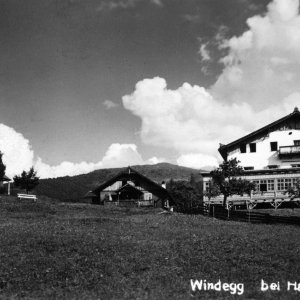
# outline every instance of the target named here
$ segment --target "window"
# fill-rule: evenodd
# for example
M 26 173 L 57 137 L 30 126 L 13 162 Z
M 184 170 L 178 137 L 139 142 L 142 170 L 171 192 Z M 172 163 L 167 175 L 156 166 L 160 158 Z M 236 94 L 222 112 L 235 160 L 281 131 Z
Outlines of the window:
M 256 152 L 256 143 L 250 143 L 250 152 Z
M 284 191 L 288 189 L 288 188 L 292 186 L 293 183 L 291 178 L 287 178 L 285 179 L 278 179 L 277 182 L 277 190 L 280 191 Z
M 264 192 L 262 191 L 267 191 L 267 180 L 260 180 L 260 189 L 259 187 L 260 191 Z
M 247 166 L 249 167 L 244 167 L 244 170 L 254 170 L 254 167 L 252 166 Z
M 285 188 L 286 190 L 292 186 L 292 179 L 285 179 Z
M 277 190 L 279 191 L 283 191 L 284 189 L 284 179 L 278 179 L 277 182 Z
M 268 165 L 269 170 L 270 169 L 274 169 L 278 168 L 278 165 Z
M 270 191 L 274 191 L 274 180 L 267 180 L 267 190 Z
M 294 140 L 294 145 L 296 146 L 300 146 L 300 140 Z
M 210 187 L 211 183 L 210 180 L 209 182 L 205 182 L 205 191 L 208 191 Z
M 270 142 L 271 151 L 277 151 L 278 150 L 278 146 L 277 142 Z
M 242 153 L 246 153 L 246 144 L 242 144 L 241 146 L 240 144 L 240 152 Z
M 290 165 L 294 168 L 299 168 L 300 166 L 300 164 L 292 164 Z

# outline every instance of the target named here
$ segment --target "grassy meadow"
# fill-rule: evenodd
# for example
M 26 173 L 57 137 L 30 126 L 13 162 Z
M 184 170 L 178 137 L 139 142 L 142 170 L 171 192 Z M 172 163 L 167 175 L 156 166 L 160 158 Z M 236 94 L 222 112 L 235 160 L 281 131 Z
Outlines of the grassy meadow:
M 286 291 L 286 281 L 300 281 L 300 228 L 295 226 L 281 225 L 257 225 L 244 223 L 223 221 L 201 216 L 162 213 L 160 209 L 140 209 L 110 208 L 85 204 L 62 204 L 40 200 L 36 203 L 19 202 L 14 199 L 1 197 L 0 202 L 0 299 L 193 299 L 299 299 L 300 292 Z M 211 282 L 244 283 L 244 295 L 233 295 L 225 291 L 191 291 L 190 279 L 206 280 Z M 260 291 L 261 278 L 268 282 L 280 282 L 280 291 Z

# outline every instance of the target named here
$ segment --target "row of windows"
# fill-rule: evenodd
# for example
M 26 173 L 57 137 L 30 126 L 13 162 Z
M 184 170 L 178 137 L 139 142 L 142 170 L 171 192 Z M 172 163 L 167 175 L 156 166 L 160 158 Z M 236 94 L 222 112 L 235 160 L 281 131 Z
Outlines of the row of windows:
M 284 178 L 282 179 L 268 179 L 254 180 L 251 182 L 255 183 L 256 187 L 256 191 L 266 192 L 279 191 L 285 191 L 289 188 L 296 184 L 297 180 L 299 180 L 299 178 Z M 210 186 L 210 182 L 205 182 L 205 188 L 206 192 L 208 190 Z
M 256 190 L 259 191 L 276 191 L 274 190 L 281 191 L 285 191 L 289 189 L 291 187 L 295 185 L 298 179 L 299 178 L 281 178 L 283 179 L 279 179 L 273 180 L 275 179 L 261 180 L 256 180 L 252 181 L 256 184 Z
M 278 149 L 278 142 L 270 142 L 270 151 L 277 151 Z M 247 151 L 247 145 L 245 144 L 241 144 L 240 147 L 240 152 L 242 153 L 246 153 Z M 249 144 L 250 152 L 256 152 L 256 143 L 251 143 Z M 294 146 L 300 146 L 300 140 L 294 140 Z
M 249 144 L 250 148 L 250 152 L 256 152 L 256 143 L 251 143 Z M 240 147 L 240 152 L 242 153 L 246 153 L 247 147 L 246 147 L 247 145 L 246 144 L 242 144 Z

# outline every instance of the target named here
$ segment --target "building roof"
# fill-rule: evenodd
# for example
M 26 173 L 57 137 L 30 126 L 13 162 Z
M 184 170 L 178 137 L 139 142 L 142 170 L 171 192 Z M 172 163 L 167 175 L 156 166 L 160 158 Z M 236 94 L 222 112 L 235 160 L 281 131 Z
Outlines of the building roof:
M 160 185 L 140 173 L 132 168 L 133 167 L 128 167 L 124 170 L 123 170 L 116 175 L 100 185 L 92 191 L 95 194 L 97 194 L 104 190 L 104 189 L 118 181 L 124 181 L 122 180 L 130 181 L 134 182 L 137 185 L 150 192 L 154 195 L 162 199 L 168 199 L 172 200 L 172 198 L 169 194 L 167 190 Z
M 84 196 L 84 198 L 91 198 L 96 197 L 96 193 L 95 195 L 92 191 L 88 191 Z
M 11 179 L 5 175 L 4 175 L 2 179 L 0 181 L 10 181 Z
M 261 128 L 251 133 L 232 142 L 226 145 L 224 145 L 220 144 L 220 146 L 218 150 L 221 155 L 225 161 L 227 158 L 227 154 L 229 149 L 231 149 L 240 144 L 245 143 L 250 140 L 252 140 L 258 137 L 258 136 L 262 136 L 269 133 L 269 132 L 273 131 L 285 122 L 296 118 L 300 120 L 300 113 L 297 107 L 295 107 L 294 111 L 286 116 Z
M 124 185 L 115 192 L 120 193 L 121 193 L 125 191 L 129 191 L 137 193 L 138 195 L 142 195 L 143 193 L 142 191 L 138 189 L 134 186 L 130 184 L 129 185 L 128 183 Z

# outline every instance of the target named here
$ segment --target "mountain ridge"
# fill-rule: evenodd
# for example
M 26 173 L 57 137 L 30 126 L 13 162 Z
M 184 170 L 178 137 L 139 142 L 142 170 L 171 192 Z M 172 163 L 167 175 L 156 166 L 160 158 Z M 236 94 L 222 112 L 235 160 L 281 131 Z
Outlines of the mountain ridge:
M 88 192 L 126 168 L 125 166 L 121 168 L 112 168 L 100 169 L 84 174 L 45 179 L 40 179 L 40 183 L 37 187 L 35 191 L 37 194 L 62 201 L 79 202 L 84 200 L 84 195 Z M 138 165 L 130 166 L 138 172 L 158 183 L 172 179 L 175 180 L 189 180 L 192 173 L 195 176 L 196 180 L 202 180 L 200 173 L 204 170 L 201 170 L 175 165 L 168 163 L 159 163 L 154 165 Z

